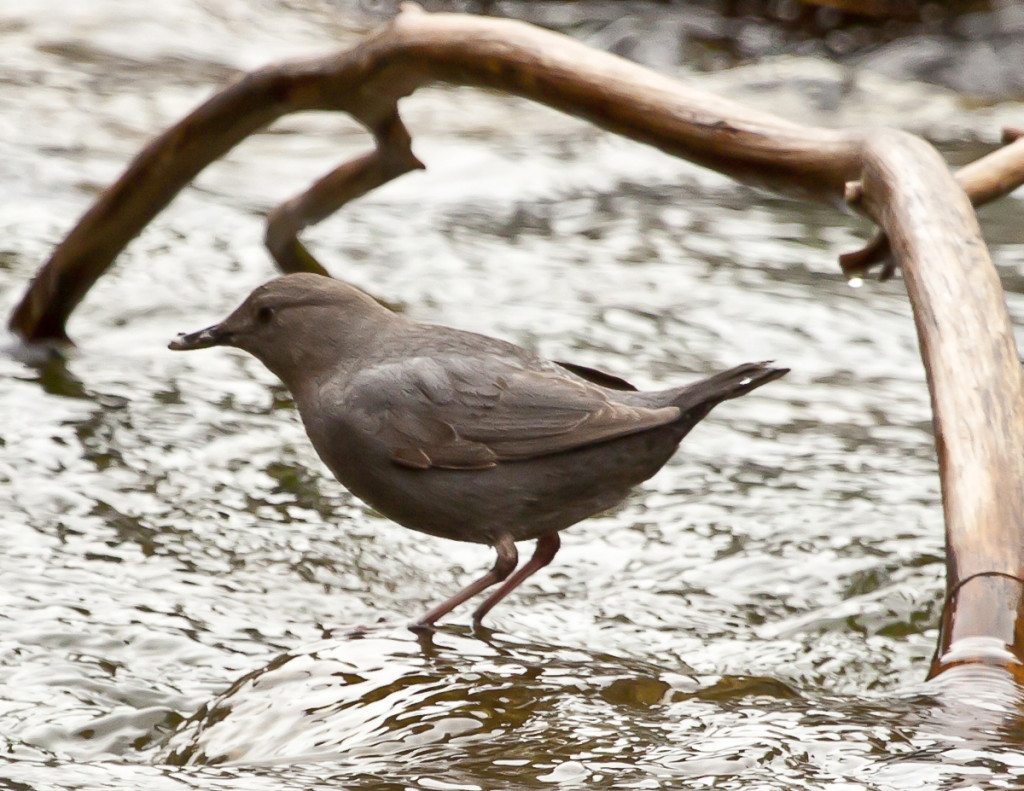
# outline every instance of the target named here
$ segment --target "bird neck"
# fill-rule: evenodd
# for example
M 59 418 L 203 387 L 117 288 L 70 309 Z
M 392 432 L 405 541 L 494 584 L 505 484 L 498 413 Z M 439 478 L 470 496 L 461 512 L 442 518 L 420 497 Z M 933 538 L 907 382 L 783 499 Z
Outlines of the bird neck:
M 393 316 L 382 312 L 365 315 L 358 321 L 347 320 L 341 324 L 327 315 L 304 323 L 299 332 L 294 333 L 292 342 L 276 345 L 272 352 L 259 355 L 263 363 L 288 386 L 289 390 L 296 396 L 309 387 L 316 387 L 318 383 L 343 373 L 350 368 L 357 368 L 360 361 L 380 343 L 391 328 Z

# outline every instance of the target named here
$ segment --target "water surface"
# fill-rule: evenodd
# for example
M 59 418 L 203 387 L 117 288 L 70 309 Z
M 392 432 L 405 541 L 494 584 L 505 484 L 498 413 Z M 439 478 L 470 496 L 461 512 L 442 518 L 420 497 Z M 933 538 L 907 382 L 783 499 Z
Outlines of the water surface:
M 1024 767 L 1019 724 L 993 703 L 956 708 L 920 686 L 932 650 L 944 582 L 941 514 L 927 393 L 902 283 L 850 288 L 837 273 L 835 255 L 858 244 L 866 228 L 830 209 L 775 199 L 527 103 L 464 89 L 429 89 L 406 103 L 417 153 L 430 167 L 365 197 L 307 235 L 329 268 L 422 319 L 485 332 L 652 386 L 680 382 L 747 360 L 774 359 L 794 369 L 787 378 L 720 408 L 691 435 L 668 467 L 620 508 L 568 530 L 558 560 L 493 613 L 490 632 L 473 635 L 461 610 L 428 640 L 400 626 L 492 563 L 488 549 L 421 536 L 390 524 L 337 486 L 310 449 L 286 391 L 252 359 L 227 349 L 176 355 L 164 348 L 170 336 L 217 320 L 274 271 L 260 242 L 265 211 L 368 143 L 351 121 L 324 114 L 287 118 L 213 166 L 134 242 L 70 321 L 77 348 L 64 362 L 0 361 L 0 776 L 11 788 L 450 789 L 545 787 L 885 788 L 1014 787 Z M 9 0 L 0 10 L 0 179 L 0 308 L 6 314 L 45 255 L 139 146 L 243 67 L 353 42 L 358 26 L 330 3 L 89 2 L 58 18 L 34 2 Z M 714 90 L 814 121 L 892 123 L 929 134 L 957 161 L 977 156 L 1019 105 L 969 107 L 944 90 L 841 71 L 820 61 L 787 59 L 702 76 Z M 1019 197 L 981 213 L 1015 319 L 1024 315 L 1024 235 Z

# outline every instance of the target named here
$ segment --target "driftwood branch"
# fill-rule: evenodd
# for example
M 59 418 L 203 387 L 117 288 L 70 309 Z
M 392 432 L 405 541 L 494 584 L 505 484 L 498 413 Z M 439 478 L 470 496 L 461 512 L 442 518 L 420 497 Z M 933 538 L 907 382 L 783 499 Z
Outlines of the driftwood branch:
M 1002 291 L 971 206 L 1004 194 L 1024 181 L 1022 143 L 1013 143 L 952 175 L 934 149 L 917 137 L 893 131 L 841 131 L 801 126 L 697 90 L 630 62 L 521 22 L 461 15 L 429 14 L 407 5 L 391 24 L 353 49 L 328 58 L 287 63 L 258 70 L 220 92 L 146 147 L 57 247 L 14 312 L 10 327 L 28 341 L 63 338 L 69 313 L 119 252 L 201 169 L 253 132 L 286 113 L 315 109 L 348 112 L 374 134 L 376 149 L 343 165 L 270 214 L 266 242 L 283 270 L 323 270 L 298 239 L 298 233 L 358 196 L 421 165 L 412 152 L 409 136 L 398 115 L 398 101 L 419 87 L 438 82 L 486 87 L 529 98 L 746 182 L 839 205 L 847 196 L 878 223 L 894 262 L 904 271 L 931 393 L 949 550 L 949 601 L 932 674 L 956 663 L 973 662 L 1011 668 L 1024 656 L 1024 630 L 1018 628 L 1024 560 L 1024 384 Z M 979 648 L 978 635 L 999 646 L 1002 652 Z M 861 253 L 862 267 L 880 253 Z
M 223 90 L 149 144 L 61 242 L 14 313 L 10 328 L 27 340 L 64 339 L 66 319 L 90 287 L 132 238 L 202 169 L 252 133 L 287 113 L 314 110 L 346 111 L 373 133 L 397 115 L 397 101 L 420 87 L 439 82 L 491 88 L 528 98 L 592 121 L 602 127 L 749 182 L 839 201 L 844 183 L 859 176 L 858 136 L 838 131 L 807 128 L 691 88 L 611 54 L 597 51 L 559 34 L 514 21 L 462 15 L 426 14 L 408 3 L 392 23 L 357 47 L 332 57 L 284 63 L 256 70 Z M 357 174 L 335 172 L 324 180 L 344 184 L 338 195 L 353 197 L 383 173 L 367 160 L 350 164 Z M 307 199 L 314 207 L 326 206 L 327 187 Z M 288 265 L 309 262 L 284 253 Z M 281 213 L 299 218 L 294 208 Z
M 1005 128 L 1003 132 L 1003 140 L 1007 145 L 961 168 L 956 174 L 956 180 L 976 208 L 1009 194 L 1024 182 L 1024 140 L 1015 128 Z M 887 280 L 896 272 L 887 235 L 879 231 L 859 250 L 843 254 L 839 258 L 840 267 L 848 277 L 865 276 L 875 265 L 883 265 L 878 278 L 883 281 Z M 859 200 L 859 188 L 848 188 L 847 202 Z
M 898 133 L 882 134 L 864 149 L 863 206 L 888 235 L 895 259 L 902 268 L 913 310 L 930 390 L 946 521 L 948 590 L 952 593 L 931 674 L 965 662 L 996 663 L 1015 671 L 1024 661 L 1024 645 L 1016 635 L 1024 574 L 1024 380 L 1001 284 L 982 239 L 971 203 L 934 150 L 918 138 Z M 972 640 L 978 637 L 1011 638 L 1005 644 Z
M 318 181 L 305 192 L 280 205 L 268 215 L 265 242 L 278 265 L 286 272 L 307 271 L 328 274 L 297 237 L 298 233 L 309 225 L 318 222 L 334 213 L 348 202 L 412 170 L 425 168 L 411 151 L 411 139 L 397 112 L 379 123 L 374 130 L 376 149 L 343 164 Z

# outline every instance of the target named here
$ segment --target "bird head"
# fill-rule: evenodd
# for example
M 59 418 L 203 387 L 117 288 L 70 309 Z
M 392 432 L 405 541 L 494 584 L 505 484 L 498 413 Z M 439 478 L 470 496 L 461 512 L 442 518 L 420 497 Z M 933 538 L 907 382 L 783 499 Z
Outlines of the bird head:
M 191 333 L 183 333 L 169 343 L 169 348 L 178 352 L 220 346 L 236 347 L 251 353 L 290 386 L 295 377 L 315 374 L 322 366 L 334 364 L 358 353 L 365 344 L 372 341 L 381 324 L 396 317 L 366 293 L 353 286 L 332 278 L 308 273 L 296 273 L 277 278 L 255 289 L 236 310 L 221 322 Z

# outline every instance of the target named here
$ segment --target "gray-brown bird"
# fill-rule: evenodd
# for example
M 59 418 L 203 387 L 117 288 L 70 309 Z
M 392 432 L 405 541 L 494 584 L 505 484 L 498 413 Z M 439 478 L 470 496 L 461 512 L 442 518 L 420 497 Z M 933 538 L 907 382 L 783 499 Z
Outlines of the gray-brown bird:
M 291 274 L 261 285 L 223 322 L 171 341 L 170 349 L 189 350 L 221 345 L 240 348 L 254 355 L 285 383 L 293 396 L 313 447 L 338 480 L 360 499 L 399 524 L 434 536 L 493 545 L 498 557 L 491 571 L 424 615 L 416 624 L 427 626 L 477 594 L 501 582 L 473 613 L 474 626 L 515 587 L 550 562 L 560 547 L 559 531 L 621 502 L 633 487 L 654 475 L 673 454 L 683 437 L 721 401 L 741 396 L 789 371 L 762 363 L 748 363 L 689 385 L 644 393 L 619 378 L 582 366 L 545 360 L 518 346 L 482 335 L 413 321 L 392 312 L 360 290 L 336 279 L 310 274 Z M 537 539 L 535 554 L 518 571 L 517 541 Z

